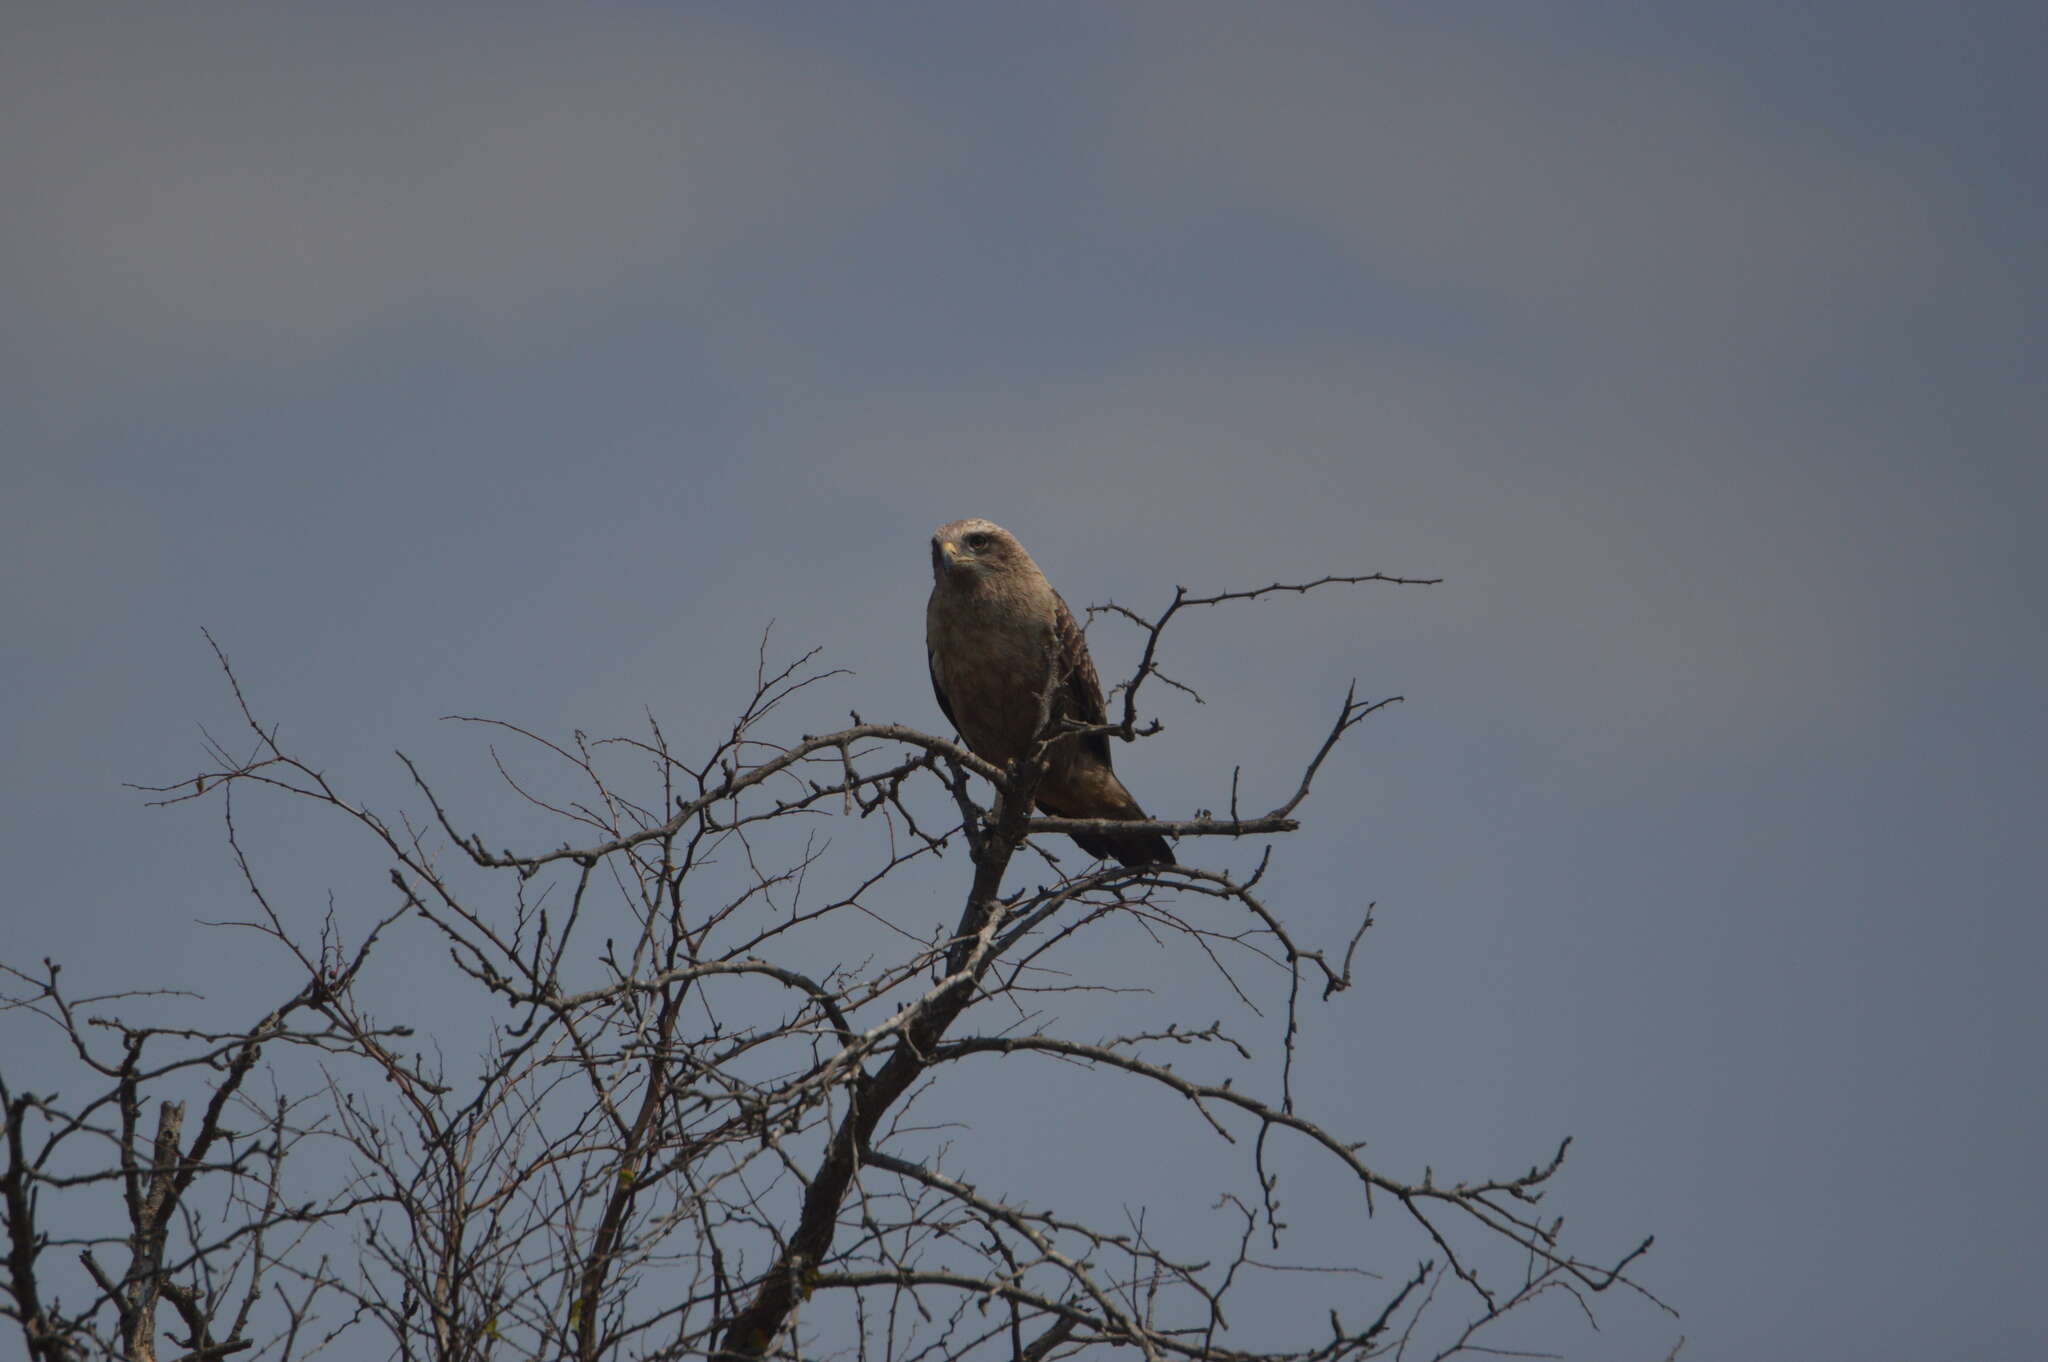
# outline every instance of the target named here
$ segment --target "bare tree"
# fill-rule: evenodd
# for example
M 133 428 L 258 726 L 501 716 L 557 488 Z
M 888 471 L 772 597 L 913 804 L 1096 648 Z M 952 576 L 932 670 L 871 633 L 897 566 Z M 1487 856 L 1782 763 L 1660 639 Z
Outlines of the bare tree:
M 765 641 L 752 695 L 731 727 L 694 754 L 677 749 L 651 718 L 646 738 L 557 741 L 490 719 L 516 753 L 496 756 L 507 788 L 567 833 L 550 849 L 507 851 L 471 830 L 408 759 L 424 817 L 385 817 L 349 799 L 258 716 L 220 654 L 246 733 L 237 751 L 210 741 L 210 769 L 156 793 L 165 804 L 217 799 L 259 930 L 275 941 L 291 983 L 248 1025 L 223 1031 L 143 1023 L 156 994 L 69 999 L 54 965 L 8 968 L 10 1019 L 71 1047 L 81 1083 L 61 1096 L 0 1087 L 5 1113 L 6 1308 L 38 1362 L 101 1357 L 311 1357 L 342 1338 L 347 1354 L 432 1359 L 862 1357 L 1048 1359 L 1129 1347 L 1147 1359 L 1327 1359 L 1487 1350 L 1504 1317 L 1542 1296 L 1578 1303 L 1620 1283 L 1649 1240 L 1601 1264 L 1578 1257 L 1537 1204 L 1565 1149 L 1514 1175 L 1443 1182 L 1370 1164 L 1356 1136 L 1322 1126 L 1296 1094 L 1296 1041 L 1313 1008 L 1347 989 L 1372 907 L 1340 943 L 1305 944 L 1260 889 L 1271 847 L 1246 871 L 1063 864 L 1037 834 L 1111 829 L 1031 814 L 1047 744 L 1074 731 L 1045 695 L 1037 751 L 998 770 L 948 738 L 859 718 L 832 733 L 772 736 L 793 697 L 835 673 L 767 663 Z M 1244 1150 L 1242 1185 L 1198 1190 L 1234 1228 L 1221 1246 L 1163 1243 L 1142 1213 L 1040 1205 L 1005 1186 L 1002 1167 L 968 1167 L 919 1114 L 997 1059 L 1006 1085 L 1027 1090 L 1053 1062 L 1170 1097 L 1146 1140 L 1215 1139 Z M 1177 1020 L 1119 1035 L 1061 1033 L 1052 995 L 1112 985 L 1089 969 L 1091 943 L 1117 923 L 1184 950 L 1227 1000 L 1273 1000 L 1285 1024 L 1263 1050 L 1218 1024 Z M 390 901 L 368 926 L 346 934 L 332 911 L 313 935 L 278 908 L 242 843 L 237 800 L 299 800 L 359 830 L 388 867 Z M 1281 1165 L 1409 1229 L 1412 1271 L 1384 1280 L 1352 1264 L 1285 1265 Z M 440 947 L 488 1033 L 457 1061 L 372 1012 L 369 971 L 400 933 L 416 951 L 422 933 Z M 1348 733 L 1393 700 L 1364 700 L 1345 694 L 1292 790 L 1270 811 L 1211 813 L 1146 825 L 1180 839 L 1295 833 L 1320 770 Z M 1182 611 L 1344 583 L 1406 581 L 1375 574 L 1174 600 L 1156 619 L 1104 606 L 1144 634 L 1111 734 L 1140 737 L 1140 690 L 1157 677 L 1163 631 Z M 1329 1286 L 1323 1305 L 1266 1338 L 1230 1316 L 1251 1281 L 1278 1273 Z M 892 905 L 949 884 L 959 907 L 951 929 L 919 934 Z M 1320 1159 L 1320 1174 L 1277 1152 L 1290 1142 Z M 845 825 L 864 834 L 829 847 L 820 830 Z M 205 1093 L 195 1123 L 172 1092 Z M 1185 1015 L 1213 1015 L 1212 998 L 1188 997 Z

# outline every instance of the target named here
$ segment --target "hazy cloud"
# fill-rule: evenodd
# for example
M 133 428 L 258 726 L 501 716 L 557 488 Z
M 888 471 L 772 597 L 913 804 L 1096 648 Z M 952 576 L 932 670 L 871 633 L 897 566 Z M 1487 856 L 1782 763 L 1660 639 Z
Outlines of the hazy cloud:
M 758 30 L 653 11 L 451 10 L 409 14 L 399 43 L 390 24 L 339 10 L 64 7 L 15 24 L 0 65 L 12 107 L 0 156 L 16 189 L 7 230 L 10 290 L 28 300 L 39 371 L 57 383 L 86 370 L 102 381 L 133 367 L 229 366 L 347 339 L 374 328 L 420 322 L 486 330 L 572 316 L 643 290 L 670 293 L 740 249 L 779 248 L 848 226 L 931 148 L 894 100 L 837 57 Z
M 1696 71 L 1611 49 L 1588 51 L 1582 30 L 1534 35 L 1353 7 L 1317 14 L 1224 8 L 1196 18 L 1175 10 L 1177 20 L 1148 28 L 1146 58 L 1119 111 L 1105 158 L 1103 178 L 1133 217 L 1228 211 L 1262 215 L 1327 236 L 1368 272 L 1416 287 L 1476 293 L 1513 330 L 1526 307 L 1549 342 L 1568 329 L 1578 340 L 1668 363 L 1674 347 L 1726 364 L 1770 358 L 1745 348 L 1762 336 L 1783 341 L 1861 324 L 1879 311 L 1923 299 L 1944 280 L 1943 212 L 1933 188 L 1860 148 L 1774 117 Z

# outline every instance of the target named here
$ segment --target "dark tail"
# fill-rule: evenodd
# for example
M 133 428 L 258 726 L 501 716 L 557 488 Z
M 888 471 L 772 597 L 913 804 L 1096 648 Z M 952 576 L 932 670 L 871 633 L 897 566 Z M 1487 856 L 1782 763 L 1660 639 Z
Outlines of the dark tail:
M 1073 840 L 1092 856 L 1100 858 L 1112 857 L 1125 866 L 1176 865 L 1177 861 L 1165 836 L 1154 833 L 1134 833 L 1125 835 L 1073 834 Z
M 1116 860 L 1126 866 L 1175 865 L 1177 861 L 1166 838 L 1161 834 L 1145 832 L 1128 833 L 1074 833 L 1069 835 L 1091 857 Z M 1054 817 L 1126 817 L 1142 819 L 1146 816 L 1132 800 L 1126 812 L 1075 815 L 1040 802 L 1040 810 Z

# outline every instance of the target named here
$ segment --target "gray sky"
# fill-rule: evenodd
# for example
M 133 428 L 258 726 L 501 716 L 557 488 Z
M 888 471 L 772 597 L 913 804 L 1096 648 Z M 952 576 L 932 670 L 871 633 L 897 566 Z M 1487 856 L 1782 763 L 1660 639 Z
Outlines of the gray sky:
M 454 710 L 595 733 L 630 730 L 650 706 L 673 734 L 726 723 L 762 632 L 848 669 L 831 707 L 940 728 L 920 659 L 926 535 L 941 520 L 983 514 L 1015 530 L 1074 604 L 1366 570 L 1448 579 L 1191 618 L 1169 661 L 1210 703 L 1155 696 L 1168 733 L 1118 755 L 1134 790 L 1166 814 L 1223 802 L 1237 763 L 1253 802 L 1277 796 L 1351 679 L 1406 698 L 1340 755 L 1282 865 L 1276 899 L 1326 937 L 1367 897 L 1382 905 L 1359 988 L 1317 1018 L 1329 1115 L 1411 1169 L 1512 1170 L 1579 1136 L 1555 1199 L 1590 1248 L 1659 1235 L 1643 1274 L 1686 1318 L 1622 1309 L 1573 1355 L 1702 1359 L 2040 1357 L 2044 1245 L 2042 575 L 2033 539 L 2048 504 L 2043 441 L 2042 17 L 2026 4 L 1239 6 L 1184 3 L 989 7 L 665 6 L 14 6 L 0 23 L 0 299 L 0 661 L 6 684 L 7 954 L 60 957 L 101 988 L 151 975 L 219 993 L 247 963 L 195 919 L 232 916 L 234 877 L 208 813 L 146 811 L 119 783 L 182 778 L 229 711 L 199 627 L 219 636 L 271 719 L 368 801 L 399 800 L 398 746 L 484 790 L 481 744 L 434 721 Z M 334 874 L 289 877 L 307 914 L 356 884 L 364 914 L 382 904 L 360 858 L 333 851 Z M 279 816 L 269 846 L 325 864 L 317 833 Z M 1098 628 L 1104 673 L 1129 665 L 1129 639 Z

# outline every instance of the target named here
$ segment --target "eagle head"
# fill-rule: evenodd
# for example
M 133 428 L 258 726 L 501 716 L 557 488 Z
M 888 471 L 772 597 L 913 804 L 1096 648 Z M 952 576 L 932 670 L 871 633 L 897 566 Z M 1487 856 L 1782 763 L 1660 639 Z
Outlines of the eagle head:
M 940 582 L 952 581 L 964 585 L 989 577 L 1035 565 L 1016 538 L 1001 527 L 985 519 L 971 518 L 947 523 L 934 532 L 931 542 L 934 579 Z

